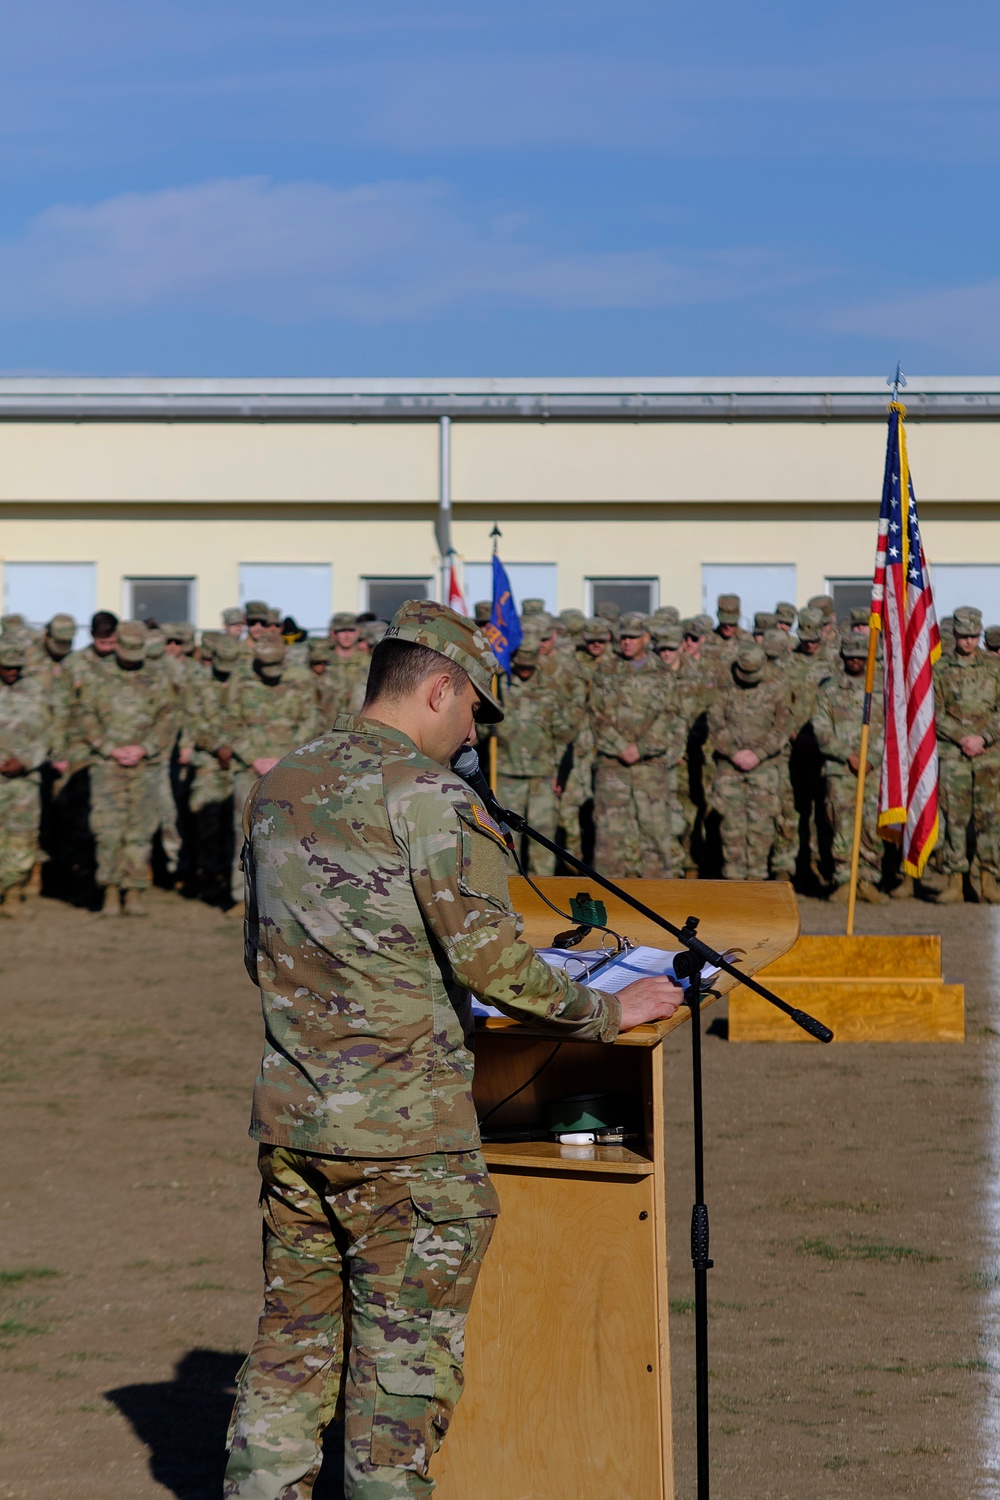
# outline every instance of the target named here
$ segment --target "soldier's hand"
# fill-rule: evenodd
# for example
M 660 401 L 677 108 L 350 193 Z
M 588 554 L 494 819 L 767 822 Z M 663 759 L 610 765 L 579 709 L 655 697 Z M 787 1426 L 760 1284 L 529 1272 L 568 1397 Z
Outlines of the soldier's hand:
M 974 734 L 963 737 L 960 743 L 963 753 L 969 758 L 974 758 L 983 753 L 985 746 L 985 741 L 982 735 Z
M 227 745 L 223 745 L 218 748 L 216 752 L 216 757 L 223 767 L 228 767 L 233 757 L 233 751 L 231 747 Z
M 252 767 L 258 776 L 262 776 L 268 773 L 278 762 L 278 757 L 260 757 L 252 762 Z
M 629 743 L 622 752 L 619 758 L 623 763 L 630 766 L 636 764 L 640 758 L 638 747 L 633 743 Z
M 0 762 L 0 774 L 9 777 L 15 777 L 23 774 L 26 768 L 22 762 L 17 758 L 13 756 L 8 756 L 4 761 Z
M 860 764 L 860 756 L 858 753 L 854 753 L 848 756 L 848 764 L 852 770 L 856 773 L 858 772 Z
M 51 762 L 52 769 L 59 775 L 65 775 L 69 768 L 69 762 L 65 760 L 57 760 Z
M 141 745 L 132 744 L 111 750 L 111 758 L 124 768 L 131 768 L 137 765 L 146 753 Z
M 753 771 L 759 764 L 759 758 L 751 749 L 740 749 L 733 755 L 732 760 L 733 764 L 739 769 L 745 772 Z
M 634 981 L 617 993 L 622 1013 L 621 1030 L 671 1017 L 683 1002 L 683 991 L 673 980 L 663 976 L 654 976 Z

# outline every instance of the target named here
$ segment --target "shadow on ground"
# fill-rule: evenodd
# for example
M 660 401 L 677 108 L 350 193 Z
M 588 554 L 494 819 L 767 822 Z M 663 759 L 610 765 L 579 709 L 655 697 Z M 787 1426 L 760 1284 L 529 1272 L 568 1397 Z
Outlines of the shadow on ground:
M 235 1393 L 235 1379 L 241 1363 L 241 1355 L 206 1349 L 193 1349 L 177 1363 L 173 1380 L 125 1386 L 105 1392 L 107 1397 L 128 1420 L 136 1434 L 149 1450 L 151 1477 L 180 1500 L 220 1500 L 226 1457 L 226 1436 Z M 342 1500 L 343 1447 L 341 1426 L 330 1429 L 325 1447 L 324 1470 L 314 1490 L 314 1500 Z

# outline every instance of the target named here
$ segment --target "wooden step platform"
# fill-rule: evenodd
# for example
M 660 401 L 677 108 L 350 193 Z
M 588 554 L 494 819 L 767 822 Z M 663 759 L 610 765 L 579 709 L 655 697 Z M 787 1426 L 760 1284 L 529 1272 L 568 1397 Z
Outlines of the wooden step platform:
M 964 986 L 944 982 L 941 967 L 941 941 L 938 935 L 903 936 L 801 936 L 788 952 L 757 974 L 758 980 L 787 1002 L 816 1016 L 834 1031 L 836 1042 L 960 1042 L 964 1040 Z M 813 1041 L 809 1036 L 779 1011 L 743 986 L 735 986 L 729 997 L 729 1041 Z

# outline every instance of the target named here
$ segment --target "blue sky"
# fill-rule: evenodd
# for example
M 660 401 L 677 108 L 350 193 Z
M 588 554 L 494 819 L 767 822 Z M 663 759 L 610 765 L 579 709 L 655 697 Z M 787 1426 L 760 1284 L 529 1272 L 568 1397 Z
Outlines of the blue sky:
M 6 14 L 0 80 L 0 371 L 52 373 L 254 376 L 880 374 L 896 364 L 919 374 L 974 374 L 1000 371 L 1000 267 L 997 172 L 1000 144 L 1000 7 L 977 0 L 881 7 L 845 0 L 824 8 L 771 0 L 687 3 L 434 0 L 238 0 L 42 0 Z

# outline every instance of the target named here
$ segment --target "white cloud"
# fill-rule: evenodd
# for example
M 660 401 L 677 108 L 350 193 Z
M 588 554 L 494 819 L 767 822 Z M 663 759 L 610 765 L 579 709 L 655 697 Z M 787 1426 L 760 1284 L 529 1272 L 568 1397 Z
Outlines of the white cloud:
M 884 338 L 894 341 L 894 347 L 932 346 L 943 353 L 974 359 L 985 356 L 995 363 L 1000 341 L 1000 279 L 991 279 L 977 284 L 918 292 L 897 298 L 855 305 L 838 311 L 825 321 L 828 328 L 838 332 Z
M 526 218 L 513 213 L 490 222 L 443 182 L 387 181 L 341 189 L 318 183 L 279 184 L 263 178 L 237 178 L 154 192 L 122 194 L 92 205 L 57 205 L 41 213 L 18 235 L 0 240 L 0 312 L 24 316 L 102 315 L 157 308 L 203 308 L 281 321 L 334 318 L 376 322 L 425 317 L 447 307 L 537 306 L 552 309 L 630 309 L 729 300 L 812 279 L 817 275 L 766 249 L 671 256 L 659 248 L 571 251 L 550 249 L 530 238 Z

